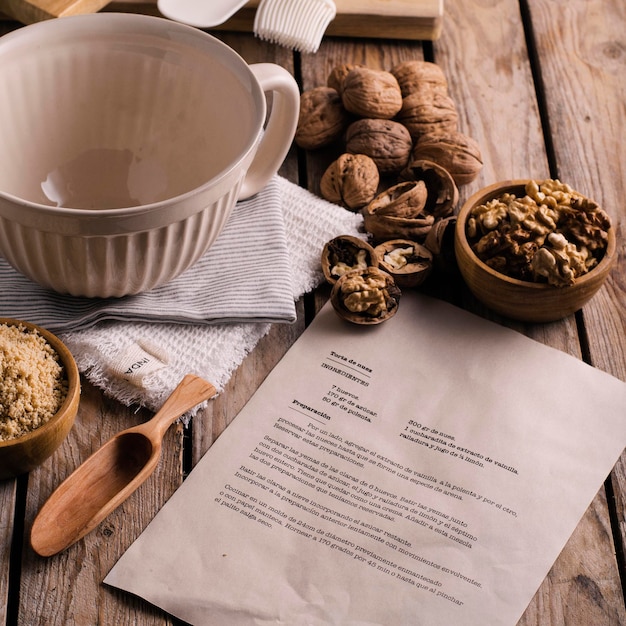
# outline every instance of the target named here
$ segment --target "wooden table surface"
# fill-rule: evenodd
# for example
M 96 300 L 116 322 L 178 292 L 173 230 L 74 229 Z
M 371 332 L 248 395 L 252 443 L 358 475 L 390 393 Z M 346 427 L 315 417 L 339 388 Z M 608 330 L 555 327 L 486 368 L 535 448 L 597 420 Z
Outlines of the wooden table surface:
M 626 273 L 624 227 L 626 220 L 626 3 L 622 0 L 446 0 L 443 34 L 436 42 L 391 41 L 384 39 L 325 38 L 317 55 L 301 55 L 260 41 L 248 34 L 222 32 L 218 35 L 251 62 L 274 61 L 292 70 L 303 90 L 323 84 L 335 63 L 352 62 L 388 69 L 399 61 L 416 58 L 436 61 L 445 71 L 460 115 L 460 129 L 480 141 L 485 165 L 478 179 L 461 189 L 461 200 L 482 186 L 501 179 L 556 177 L 597 200 L 610 214 L 618 228 L 620 258 L 607 284 L 582 311 L 564 320 L 544 325 L 525 325 L 498 318 L 478 304 L 459 283 L 432 284 L 430 290 L 437 295 L 589 363 L 626 382 Z M 293 325 L 277 325 L 239 367 L 225 390 L 188 428 L 174 427 L 167 433 L 162 461 L 156 473 L 94 532 L 60 555 L 45 560 L 35 555 L 27 543 L 28 532 L 39 507 L 63 478 L 113 433 L 151 417 L 146 411 L 123 407 L 86 382 L 76 424 L 64 445 L 44 465 L 28 475 L 0 483 L 0 624 L 28 626 L 181 624 L 147 603 L 101 584 L 105 575 L 168 499 L 194 465 L 227 426 L 326 300 L 329 290 L 323 287 L 298 301 L 298 321 Z M 518 624 L 588 626 L 626 624 L 625 598 L 626 455 L 621 456 Z M 293 148 L 280 173 L 316 193 L 330 154 L 304 154 Z M 20 26 L 12 21 L 0 22 L 0 33 Z M 589 420 L 601 420 L 602 415 L 589 415 Z

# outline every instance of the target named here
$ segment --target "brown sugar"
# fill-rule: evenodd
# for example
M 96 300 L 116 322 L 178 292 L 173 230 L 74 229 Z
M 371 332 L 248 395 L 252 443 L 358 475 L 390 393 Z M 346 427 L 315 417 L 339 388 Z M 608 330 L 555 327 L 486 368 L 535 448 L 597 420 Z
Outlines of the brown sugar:
M 18 437 L 35 429 L 46 423 L 58 410 L 66 397 L 68 385 L 64 369 L 56 352 L 40 333 L 20 325 L 0 324 L 0 441 L 6 441 Z

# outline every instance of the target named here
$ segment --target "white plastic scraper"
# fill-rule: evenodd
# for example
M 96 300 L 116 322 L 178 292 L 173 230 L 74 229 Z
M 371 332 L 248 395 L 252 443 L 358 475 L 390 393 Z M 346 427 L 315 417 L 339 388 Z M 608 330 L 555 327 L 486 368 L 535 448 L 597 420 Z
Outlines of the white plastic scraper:
M 158 0 L 157 4 L 160 12 L 169 19 L 200 28 L 209 28 L 222 24 L 241 8 L 249 0 Z

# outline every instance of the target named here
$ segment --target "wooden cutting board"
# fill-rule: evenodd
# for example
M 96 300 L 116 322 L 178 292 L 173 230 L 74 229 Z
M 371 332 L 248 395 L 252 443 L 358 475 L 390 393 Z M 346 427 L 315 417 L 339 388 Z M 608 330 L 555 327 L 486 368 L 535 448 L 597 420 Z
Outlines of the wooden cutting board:
M 330 36 L 364 37 L 419 40 L 437 39 L 441 33 L 443 17 L 443 0 L 335 0 L 337 11 L 336 17 L 329 26 L 326 32 Z M 6 16 L 26 24 L 58 17 L 96 12 L 102 10 L 128 12 L 159 15 L 155 0 L 0 0 L 0 12 Z M 248 32 L 252 30 L 255 12 L 260 0 L 251 0 L 227 22 L 218 28 Z

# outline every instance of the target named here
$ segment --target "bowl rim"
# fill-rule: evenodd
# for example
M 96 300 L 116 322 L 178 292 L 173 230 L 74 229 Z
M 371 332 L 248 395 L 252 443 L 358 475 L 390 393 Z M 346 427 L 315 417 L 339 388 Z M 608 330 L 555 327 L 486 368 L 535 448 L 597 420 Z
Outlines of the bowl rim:
M 102 219 L 114 219 L 122 217 L 133 217 L 147 212 L 168 209 L 174 204 L 202 197 L 216 189 L 220 190 L 230 185 L 230 181 L 238 176 L 240 165 L 248 160 L 254 154 L 263 131 L 263 125 L 267 111 L 267 103 L 262 88 L 246 60 L 234 49 L 210 32 L 179 22 L 172 21 L 162 16 L 125 12 L 97 12 L 65 16 L 63 20 L 42 20 L 8 33 L 2 37 L 2 46 L 22 45 L 22 40 L 34 39 L 38 31 L 53 33 L 58 38 L 67 39 L 70 34 L 80 41 L 87 40 L 96 28 L 96 34 L 103 33 L 117 39 L 130 32 L 134 34 L 148 32 L 166 41 L 170 40 L 191 47 L 195 41 L 212 48 L 228 59 L 237 74 L 245 75 L 247 88 L 254 105 L 251 110 L 257 115 L 256 133 L 252 133 L 236 157 L 213 177 L 187 190 L 167 198 L 144 204 L 94 210 L 84 208 L 49 205 L 30 200 L 0 189 L 0 201 L 27 209 L 36 215 L 43 213 L 61 218 Z
M 471 258 L 478 268 L 495 279 L 501 280 L 512 286 L 525 288 L 540 291 L 548 291 L 564 288 L 545 283 L 538 283 L 514 278 L 493 269 L 476 256 L 467 239 L 465 226 L 469 212 L 473 206 L 479 203 L 483 203 L 496 197 L 500 194 L 521 187 L 525 187 L 527 183 L 537 179 L 509 179 L 490 184 L 482 188 L 470 196 L 463 204 L 458 213 L 455 229 L 455 240 Z M 615 261 L 615 254 L 617 245 L 615 227 L 611 219 L 611 226 L 607 232 L 608 236 L 607 245 L 604 255 L 598 264 L 590 271 L 575 280 L 573 286 L 585 287 L 586 283 L 597 279 L 598 273 L 608 271 Z
M 53 429 L 58 422 L 69 412 L 77 407 L 80 396 L 80 376 L 77 365 L 73 356 L 65 344 L 55 335 L 46 329 L 36 324 L 18 319 L 0 317 L 0 324 L 14 326 L 21 325 L 30 330 L 35 330 L 48 341 L 58 355 L 66 371 L 68 382 L 68 390 L 65 399 L 55 414 L 44 424 L 22 435 L 0 442 L 0 451 L 13 445 L 25 443 Z

